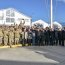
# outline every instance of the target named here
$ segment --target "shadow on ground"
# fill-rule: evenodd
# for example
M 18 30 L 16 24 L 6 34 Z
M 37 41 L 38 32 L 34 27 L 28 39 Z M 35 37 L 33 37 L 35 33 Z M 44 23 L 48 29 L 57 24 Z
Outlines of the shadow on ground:
M 4 60 L 0 60 L 0 65 L 57 65 L 54 63 L 45 63 L 35 62 L 31 62 L 19 61 L 12 61 Z

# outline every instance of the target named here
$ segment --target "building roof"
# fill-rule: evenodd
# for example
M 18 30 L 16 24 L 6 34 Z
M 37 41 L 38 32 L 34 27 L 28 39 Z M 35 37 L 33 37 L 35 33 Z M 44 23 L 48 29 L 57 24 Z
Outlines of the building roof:
M 17 9 L 13 8 L 8 8 L 4 9 L 1 9 L 1 11 L 4 10 L 13 10 L 27 17 L 31 19 L 31 17 L 24 14 L 18 11 Z
M 49 26 L 48 23 L 47 23 L 44 21 L 40 19 L 40 20 L 33 22 L 32 21 L 32 25 L 33 25 L 37 23 L 42 24 L 44 28 Z
M 53 24 L 59 28 L 62 28 L 62 25 L 56 21 L 53 23 Z

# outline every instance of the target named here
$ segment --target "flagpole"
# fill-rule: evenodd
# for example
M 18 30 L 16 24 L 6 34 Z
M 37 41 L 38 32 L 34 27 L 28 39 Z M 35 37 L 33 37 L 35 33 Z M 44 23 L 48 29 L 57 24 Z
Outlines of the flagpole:
M 51 28 L 53 28 L 53 4 L 52 0 L 51 1 Z

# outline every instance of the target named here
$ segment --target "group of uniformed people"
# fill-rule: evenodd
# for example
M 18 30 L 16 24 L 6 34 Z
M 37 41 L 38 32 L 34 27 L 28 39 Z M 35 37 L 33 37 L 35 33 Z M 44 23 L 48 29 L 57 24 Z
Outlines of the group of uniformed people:
M 14 26 L 15 27 L 11 26 L 0 26 L 0 45 L 5 46 L 3 45 L 7 46 L 7 45 L 11 46 L 19 43 L 19 37 L 20 37 L 19 33 L 19 29 Z
M 5 26 L 0 26 L 0 45 L 4 46 L 5 44 L 7 46 L 8 44 L 11 48 L 12 45 L 20 44 L 19 43 L 23 45 L 24 47 L 26 44 L 34 46 L 39 46 L 50 45 L 54 46 L 52 45 L 59 45 L 64 46 L 65 40 L 65 27 L 63 30 L 59 28 L 60 29 L 57 28 L 54 30 L 48 27 L 44 28 L 46 29 L 42 28 L 28 27 L 22 27 L 19 25 L 20 26 L 16 25 L 14 26 L 7 26 L 9 27 Z

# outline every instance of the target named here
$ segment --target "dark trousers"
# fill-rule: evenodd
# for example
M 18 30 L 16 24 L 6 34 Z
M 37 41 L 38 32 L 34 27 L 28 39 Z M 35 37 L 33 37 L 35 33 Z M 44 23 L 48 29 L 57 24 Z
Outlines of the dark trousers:
M 22 39 L 22 45 L 25 46 L 25 45 L 24 42 L 25 44 L 25 39 Z
M 45 38 L 45 45 L 49 45 L 49 40 L 46 40 Z
M 32 44 L 34 47 L 35 43 L 35 39 L 36 41 L 35 37 L 32 37 Z
M 60 37 L 59 41 L 59 45 L 62 45 L 62 39 Z
M 36 39 L 36 45 L 39 46 L 40 46 L 40 39 L 39 35 Z
M 64 42 L 65 40 L 63 38 L 62 40 L 62 44 L 60 45 L 64 46 Z
M 28 45 L 31 45 L 32 41 L 32 39 L 28 39 Z
M 40 45 L 43 46 L 45 45 L 45 42 L 43 37 L 41 38 L 40 39 Z
M 55 41 L 55 45 L 58 45 L 58 39 L 55 39 L 54 43 Z
M 50 38 L 48 37 L 46 38 L 45 39 L 45 45 L 50 45 Z

